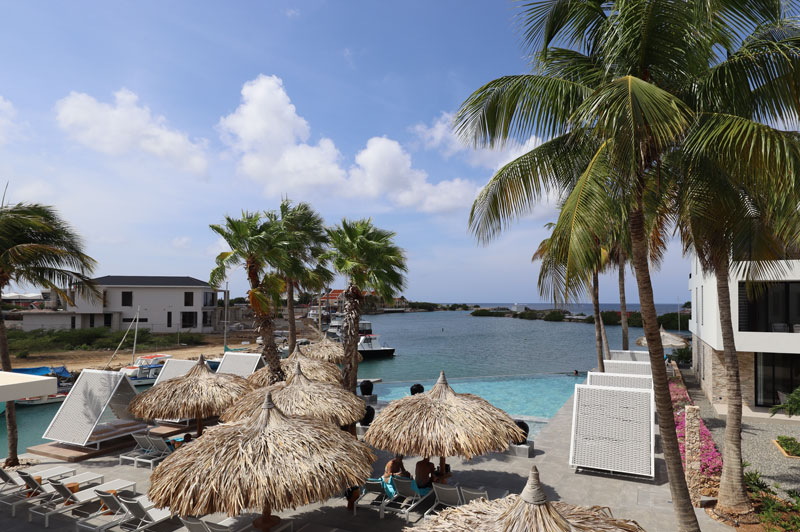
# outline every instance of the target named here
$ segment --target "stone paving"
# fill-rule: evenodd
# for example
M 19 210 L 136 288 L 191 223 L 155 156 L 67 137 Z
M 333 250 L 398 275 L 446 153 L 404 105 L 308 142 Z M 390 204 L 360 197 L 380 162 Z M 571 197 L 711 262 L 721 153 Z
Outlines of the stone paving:
M 785 490 L 793 489 L 800 490 L 800 459 L 785 458 L 772 442 L 779 435 L 793 436 L 800 439 L 800 422 L 782 422 L 775 419 L 761 419 L 748 417 L 743 419 L 742 428 L 742 449 L 743 459 L 750 464 L 750 470 L 757 470 L 768 483 L 779 485 L 785 497 Z M 719 415 L 703 393 L 692 370 L 682 369 L 683 378 L 694 404 L 700 407 L 701 415 L 721 453 L 724 446 L 725 417 Z

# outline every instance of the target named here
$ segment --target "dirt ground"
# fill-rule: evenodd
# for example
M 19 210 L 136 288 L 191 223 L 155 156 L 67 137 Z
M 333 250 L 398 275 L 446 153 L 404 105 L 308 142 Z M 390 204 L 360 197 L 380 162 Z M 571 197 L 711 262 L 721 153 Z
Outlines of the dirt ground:
M 125 365 L 131 363 L 131 349 L 120 350 L 109 365 L 109 361 L 114 351 L 110 350 L 86 351 L 78 350 L 58 352 L 32 353 L 25 359 L 13 358 L 12 363 L 14 368 L 45 366 L 66 366 L 69 371 L 77 371 L 83 369 L 102 369 L 108 364 L 108 369 L 118 369 Z M 167 353 L 178 359 L 197 359 L 201 354 L 209 358 L 223 357 L 223 334 L 205 334 L 206 344 L 197 346 L 151 349 L 137 348 L 136 356 L 155 353 Z M 260 346 L 256 344 L 256 338 L 260 334 L 254 331 L 237 331 L 228 333 L 228 345 L 233 348 L 248 347 L 260 351 Z M 316 339 L 315 333 L 307 327 L 300 327 L 298 331 L 298 337 L 306 337 L 310 339 Z M 286 330 L 288 326 L 286 320 L 276 320 L 275 330 Z

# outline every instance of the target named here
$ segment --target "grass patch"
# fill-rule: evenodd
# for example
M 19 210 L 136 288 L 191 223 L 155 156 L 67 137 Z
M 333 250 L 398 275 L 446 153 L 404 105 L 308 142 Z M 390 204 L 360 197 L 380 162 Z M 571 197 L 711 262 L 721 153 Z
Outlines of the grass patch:
M 778 436 L 776 440 L 783 450 L 788 454 L 794 456 L 800 457 L 800 443 L 795 437 L 787 436 Z
M 124 336 L 125 331 L 112 331 L 107 328 L 92 328 L 88 329 L 46 330 L 23 331 L 19 330 L 7 330 L 10 353 L 22 359 L 32 353 L 36 353 L 60 351 L 115 349 Z M 136 348 L 153 349 L 179 346 L 178 337 L 182 345 L 201 345 L 205 343 L 203 335 L 198 333 L 164 334 L 154 334 L 148 329 L 139 329 Z M 129 333 L 122 346 L 123 350 L 133 346 L 133 334 Z

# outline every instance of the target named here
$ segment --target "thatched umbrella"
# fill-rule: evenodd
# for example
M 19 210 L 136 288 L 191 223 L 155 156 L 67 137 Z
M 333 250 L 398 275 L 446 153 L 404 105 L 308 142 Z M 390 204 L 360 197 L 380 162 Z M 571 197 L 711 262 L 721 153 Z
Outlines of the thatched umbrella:
M 210 428 L 202 439 L 181 447 L 165 459 L 152 474 L 148 497 L 160 508 L 168 507 L 174 515 L 197 516 L 218 512 L 234 516 L 248 509 L 262 510 L 263 515 L 256 525 L 267 529 L 279 520 L 270 513 L 327 499 L 350 486 L 360 485 L 372 472 L 372 463 L 376 458 L 367 445 L 329 423 L 304 417 L 288 417 L 273 403 L 271 394 L 267 393 L 262 408 L 244 421 Z
M 384 449 L 396 454 L 440 457 L 440 472 L 446 471 L 445 456 L 462 456 L 468 459 L 488 452 L 508 449 L 509 442 L 524 438 L 524 433 L 504 411 L 495 407 L 485 400 L 475 395 L 457 393 L 448 385 L 443 370 L 436 384 L 428 391 L 393 401 L 378 414 L 365 435 L 365 441 L 377 448 Z
M 680 348 L 688 346 L 688 341 L 684 338 L 673 333 L 666 332 L 662 325 L 660 329 L 661 340 L 663 348 Z M 643 347 L 647 347 L 647 342 L 646 337 L 640 337 L 636 339 L 636 344 Z
M 341 385 L 341 380 L 342 376 L 341 371 L 335 364 L 313 359 L 308 357 L 301 351 L 299 346 L 296 346 L 295 350 L 290 356 L 285 359 L 281 360 L 281 365 L 285 374 L 289 376 L 287 380 L 291 380 L 291 375 L 293 375 L 295 365 L 299 363 L 304 374 L 309 378 L 313 380 L 332 383 Z M 247 377 L 253 387 L 265 387 L 269 385 L 269 379 L 270 373 L 268 367 L 264 367 Z
M 207 417 L 219 415 L 239 398 L 251 390 L 251 386 L 244 378 L 230 374 L 219 374 L 210 370 L 201 354 L 197 364 L 184 375 L 167 380 L 138 395 L 130 402 L 128 409 L 135 416 L 144 419 L 180 419 L 197 418 L 198 435 L 202 434 L 203 427 L 202 420 Z
M 405 529 L 422 532 L 576 532 L 582 531 L 609 532 L 646 532 L 634 521 L 615 519 L 609 508 L 601 507 L 581 507 L 559 502 L 548 502 L 539 480 L 538 469 L 533 466 L 526 486 L 520 495 L 513 495 L 497 500 L 478 499 L 466 505 L 446 509 L 417 527 Z
M 297 416 L 305 416 L 325 420 L 340 426 L 351 424 L 363 418 L 366 410 L 364 401 L 345 389 L 340 385 L 310 380 L 302 372 L 300 364 L 295 364 L 295 372 L 288 383 L 282 383 L 250 392 L 225 411 L 220 420 L 226 422 L 235 422 L 249 417 L 262 405 L 265 392 L 270 391 L 276 405 L 286 414 Z
M 326 337 L 319 342 L 313 345 L 305 351 L 308 358 L 339 364 L 346 362 L 347 358 L 342 344 L 338 342 L 334 342 Z M 363 361 L 363 356 L 358 352 L 359 362 Z

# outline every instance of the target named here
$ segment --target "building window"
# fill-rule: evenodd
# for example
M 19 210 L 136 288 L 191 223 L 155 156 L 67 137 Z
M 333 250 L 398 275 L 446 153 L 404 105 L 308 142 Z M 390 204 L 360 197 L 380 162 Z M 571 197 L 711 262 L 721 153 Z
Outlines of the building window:
M 212 292 L 204 292 L 203 295 L 203 306 L 207 307 L 216 305 L 216 293 Z
M 112 314 L 108 313 L 103 314 L 104 320 L 104 327 L 106 327 L 110 328 L 112 325 Z
M 75 329 L 76 327 L 76 317 L 74 316 L 73 315 L 70 319 L 70 327 L 71 329 Z
M 756 353 L 755 384 L 756 406 L 771 406 L 785 402 L 786 396 L 792 392 L 795 388 L 800 387 L 800 357 L 796 354 L 762 353 Z
M 90 314 L 89 317 L 89 326 L 90 328 L 94 328 L 95 326 L 95 318 L 94 314 Z
M 184 306 L 185 306 L 189 307 L 194 305 L 193 300 L 194 293 L 192 292 L 185 292 L 184 295 Z
M 751 288 L 751 293 L 748 295 L 746 283 L 739 282 L 739 330 L 755 332 L 777 332 L 800 333 L 800 282 L 794 281 L 792 282 L 765 282 Z
M 122 321 L 124 323 L 130 323 L 134 321 L 134 318 L 123 318 Z M 148 322 L 148 318 L 139 318 L 138 321 L 140 323 L 146 323 Z
M 181 312 L 181 327 L 186 329 L 191 328 L 197 328 L 197 312 Z
M 167 328 L 172 328 L 172 313 L 173 312 L 169 311 L 167 313 Z
M 703 295 L 704 288 L 702 285 L 700 288 L 700 321 L 702 326 L 704 323 L 704 293 Z
M 203 311 L 202 316 L 203 314 L 203 327 L 207 327 L 212 325 L 212 312 L 210 311 Z
M 130 291 L 124 291 L 122 292 L 121 293 L 121 306 L 126 307 L 132 307 L 133 305 L 132 306 L 133 293 Z

